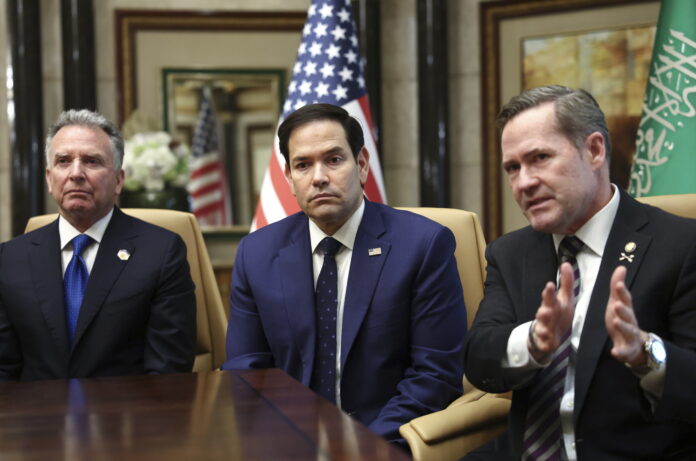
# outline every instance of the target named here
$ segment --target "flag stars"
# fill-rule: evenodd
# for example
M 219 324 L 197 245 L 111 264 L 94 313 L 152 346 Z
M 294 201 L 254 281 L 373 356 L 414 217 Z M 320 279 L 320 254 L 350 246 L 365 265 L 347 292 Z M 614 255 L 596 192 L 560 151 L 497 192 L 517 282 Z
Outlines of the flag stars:
M 307 36 L 311 34 L 312 31 L 312 27 L 310 22 L 307 22 L 304 27 L 303 30 L 303 36 Z
M 328 96 L 329 92 L 328 93 L 329 85 L 323 82 L 321 82 L 315 87 L 315 91 L 317 98 L 321 98 L 327 96 Z
M 329 58 L 330 59 L 338 58 L 340 54 L 340 47 L 339 47 L 332 43 L 327 49 L 325 53 Z
M 337 100 L 346 99 L 347 97 L 347 88 L 346 88 L 341 85 L 337 85 L 336 89 L 333 90 L 332 93 L 336 98 Z
M 306 105 L 307 105 L 307 103 L 306 101 L 302 99 L 298 99 L 295 103 L 294 105 L 294 109 L 296 110 Z
M 365 81 L 363 77 L 361 76 L 360 76 L 356 79 L 360 88 L 364 88 L 365 86 Z
M 297 82 L 294 80 L 292 80 L 289 86 L 288 92 L 291 94 L 295 92 L 297 88 L 296 89 Z
M 327 63 L 324 63 L 320 70 L 321 73 L 324 79 L 328 78 L 334 74 L 334 70 L 335 66 Z
M 322 19 L 326 19 L 332 15 L 333 7 L 328 4 L 324 4 L 320 10 L 319 11 L 319 12 L 322 17 Z
M 311 17 L 315 15 L 316 13 L 316 6 L 315 4 L 311 4 L 308 10 L 308 17 Z
M 351 49 L 344 55 L 347 61 L 352 64 L 357 62 L 357 54 Z
M 304 73 L 308 76 L 314 75 L 317 71 L 316 70 L 317 63 L 312 61 L 308 61 L 304 68 Z
M 358 40 L 356 35 L 354 33 L 350 38 L 351 44 L 355 47 L 359 46 L 358 45 Z
M 297 61 L 294 65 L 293 70 L 293 74 L 297 74 L 301 73 L 302 69 L 302 63 L 299 61 Z
M 306 53 L 306 43 L 304 42 L 302 42 L 299 47 L 298 51 L 298 55 L 302 55 Z
M 345 39 L 346 29 L 343 28 L 339 26 L 337 26 L 330 32 L 333 36 L 335 41 L 342 40 L 340 39 Z
M 352 80 L 353 78 L 353 71 L 344 66 L 340 72 L 338 73 L 341 77 L 342 81 Z
M 299 89 L 300 91 L 303 96 L 311 92 L 312 91 L 312 87 L 311 82 L 307 80 L 303 80 L 301 84 Z
M 348 11 L 344 8 L 342 8 L 337 14 L 340 20 L 340 22 L 348 22 L 350 18 L 350 15 Z
M 316 57 L 317 55 L 321 54 L 322 48 L 321 43 L 314 41 L 310 47 L 310 53 L 312 57 Z
M 314 32 L 318 38 L 320 38 L 326 35 L 327 35 L 327 30 L 328 26 L 327 25 L 322 23 L 318 23 L 314 28 Z

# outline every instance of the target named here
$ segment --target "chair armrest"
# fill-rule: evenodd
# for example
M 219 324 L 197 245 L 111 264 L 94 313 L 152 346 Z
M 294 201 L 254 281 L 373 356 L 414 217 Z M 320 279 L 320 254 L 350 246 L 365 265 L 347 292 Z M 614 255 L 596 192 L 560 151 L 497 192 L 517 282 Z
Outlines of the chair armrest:
M 507 428 L 507 417 L 511 403 L 511 394 L 490 394 L 473 388 L 443 410 L 416 418 L 400 427 L 400 433 L 408 442 L 415 460 L 456 460 L 500 435 Z

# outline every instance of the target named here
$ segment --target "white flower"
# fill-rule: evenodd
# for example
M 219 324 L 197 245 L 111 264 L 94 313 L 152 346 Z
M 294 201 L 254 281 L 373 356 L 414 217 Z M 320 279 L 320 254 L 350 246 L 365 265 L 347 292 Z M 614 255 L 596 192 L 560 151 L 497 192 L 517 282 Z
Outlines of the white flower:
M 173 143 L 170 135 L 165 132 L 153 132 L 149 133 L 138 133 L 125 142 L 123 168 L 125 172 L 125 187 L 130 190 L 162 191 L 167 185 L 182 186 L 188 181 L 188 164 L 190 153 L 188 147 L 182 144 Z

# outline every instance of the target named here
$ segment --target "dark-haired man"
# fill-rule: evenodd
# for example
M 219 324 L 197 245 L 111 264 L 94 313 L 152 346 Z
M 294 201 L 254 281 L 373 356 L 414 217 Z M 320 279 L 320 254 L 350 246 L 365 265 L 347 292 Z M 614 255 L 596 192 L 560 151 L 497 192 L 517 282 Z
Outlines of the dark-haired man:
M 114 205 L 124 182 L 123 164 L 124 140 L 114 125 L 99 114 L 88 110 L 70 110 L 62 113 L 50 130 L 46 141 L 46 179 L 49 191 L 59 207 L 59 218 L 50 224 L 0 245 L 0 380 L 32 380 L 190 371 L 194 361 L 196 340 L 196 308 L 194 290 L 187 263 L 185 246 L 179 235 L 124 214 Z
M 609 181 L 610 142 L 604 114 L 589 92 L 558 86 L 546 86 L 525 91 L 504 106 L 497 120 L 501 129 L 502 162 L 515 198 L 531 226 L 507 234 L 488 246 L 486 290 L 465 346 L 466 374 L 474 385 L 489 392 L 514 391 L 508 434 L 499 445 L 514 460 L 683 460 L 696 458 L 696 393 L 696 223 L 637 202 Z M 493 459 L 506 459 L 503 453 L 497 453 Z
M 454 254 L 455 241 L 451 231 L 423 217 L 366 201 L 362 189 L 368 174 L 368 151 L 364 148 L 362 131 L 358 122 L 339 106 L 313 103 L 294 112 L 279 126 L 279 147 L 287 162 L 285 173 L 302 211 L 250 234 L 240 244 L 234 265 L 225 369 L 281 368 L 389 440 L 399 442 L 398 427 L 413 418 L 443 408 L 461 393 L 463 337 L 466 331 L 466 314 Z

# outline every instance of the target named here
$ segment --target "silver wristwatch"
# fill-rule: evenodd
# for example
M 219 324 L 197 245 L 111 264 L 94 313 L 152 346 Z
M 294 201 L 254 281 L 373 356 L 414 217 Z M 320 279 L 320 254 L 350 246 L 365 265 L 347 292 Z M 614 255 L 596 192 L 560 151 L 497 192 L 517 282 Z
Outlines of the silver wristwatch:
M 644 347 L 647 357 L 647 366 L 650 371 L 659 369 L 666 359 L 666 352 L 664 344 L 661 338 L 652 333 L 648 333 L 648 339 L 644 342 Z

